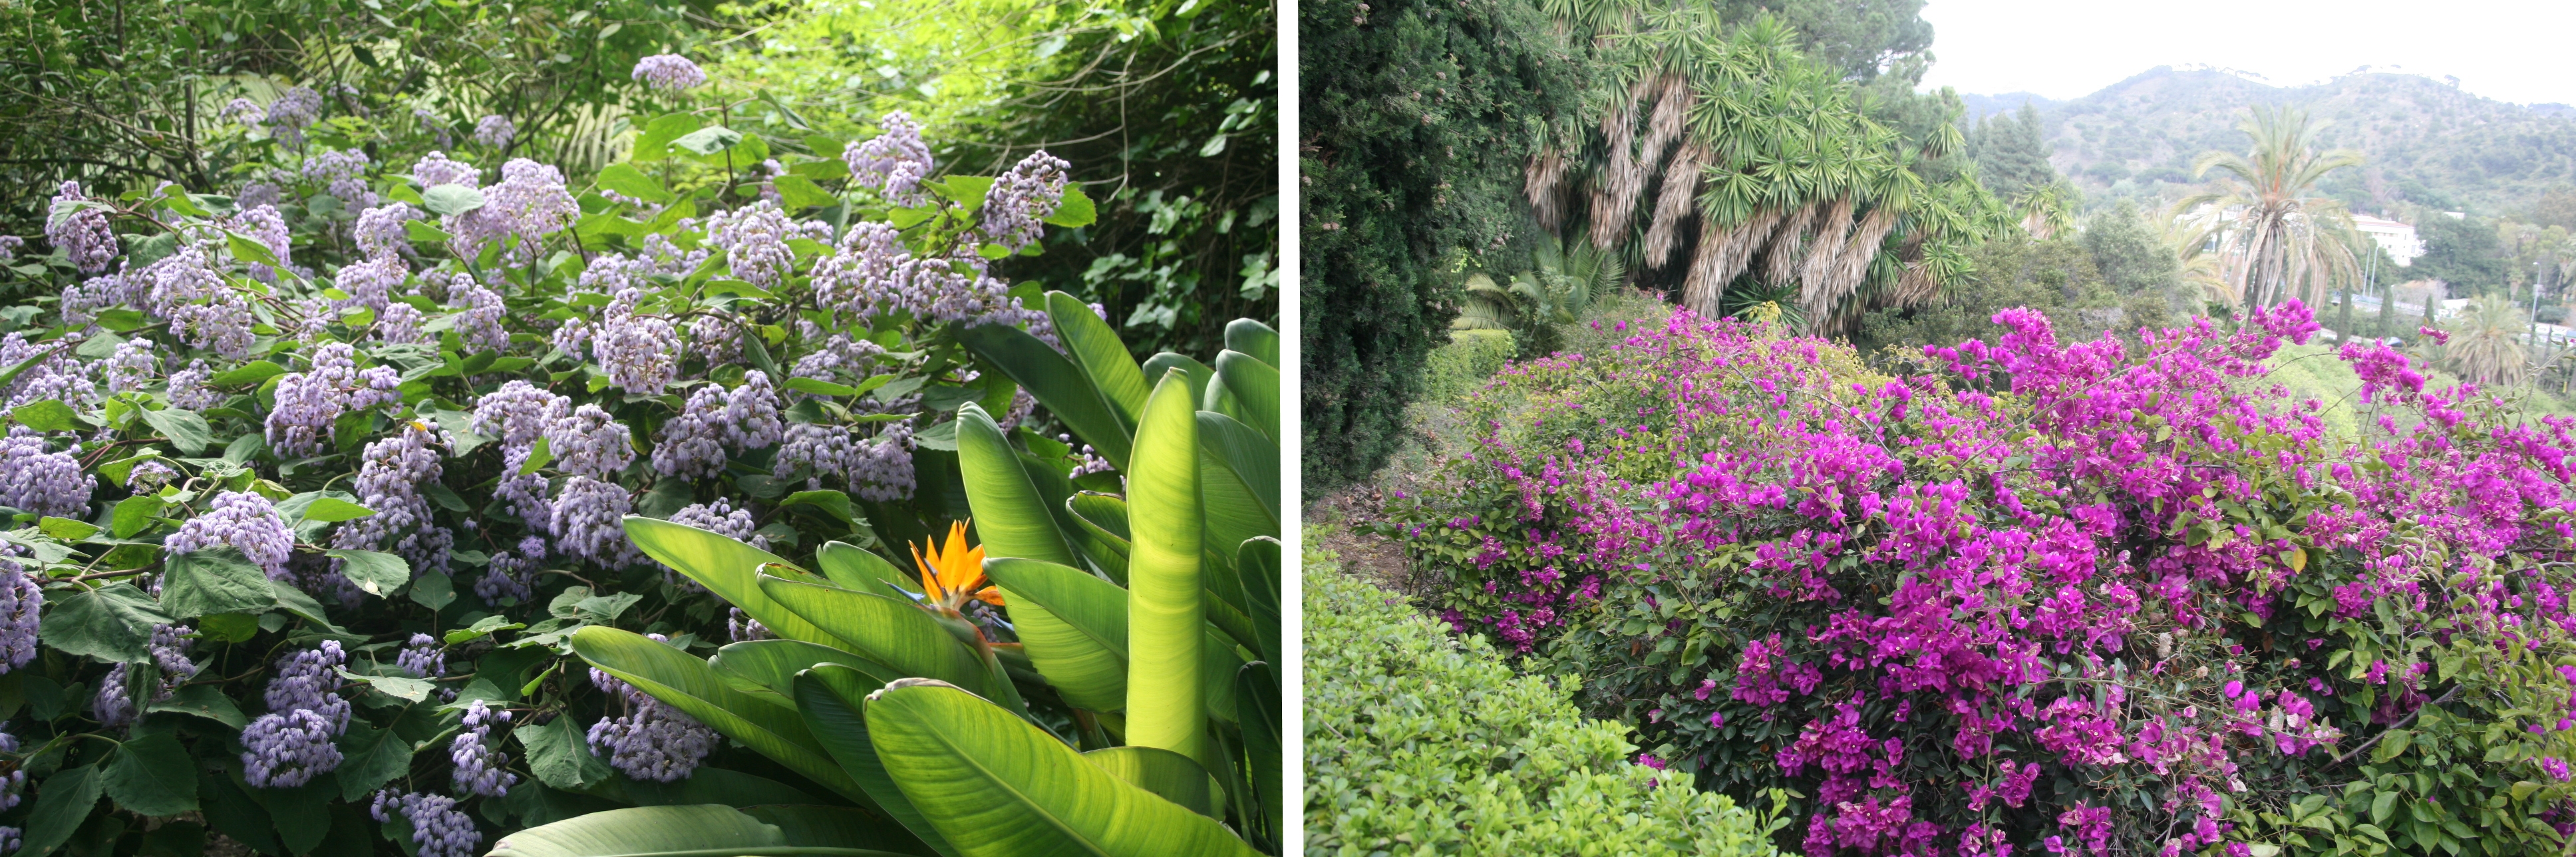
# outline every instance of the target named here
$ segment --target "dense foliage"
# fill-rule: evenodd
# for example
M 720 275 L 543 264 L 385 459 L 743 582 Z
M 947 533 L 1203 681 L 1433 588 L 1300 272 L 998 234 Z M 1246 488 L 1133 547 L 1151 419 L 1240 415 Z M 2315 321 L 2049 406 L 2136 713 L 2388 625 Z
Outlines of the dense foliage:
M 1301 4 L 1301 186 L 1304 256 L 1302 347 L 1304 485 L 1319 493 L 1367 476 L 1401 443 L 1403 408 L 1420 396 L 1424 355 L 1441 342 L 1458 298 L 1458 284 L 1442 266 L 1454 251 L 1483 254 L 1526 248 L 1536 234 L 1522 190 L 1522 169 L 1556 124 L 1571 120 L 1593 78 L 1581 49 L 1530 0 L 1471 0 L 1463 4 L 1337 0 Z
M 1310 685 L 1306 702 L 1308 855 L 1432 853 L 1619 855 L 1765 855 L 1775 853 L 1765 835 L 1785 823 L 1737 806 L 1733 799 L 1662 781 L 1670 775 L 1634 761 L 1625 725 L 1582 718 L 1570 698 L 1573 689 L 1536 676 L 1521 676 L 1482 638 L 1453 639 L 1394 595 L 1340 570 L 1330 555 L 1308 554 L 1303 581 L 1306 665 L 1313 675 L 1333 677 Z
M 2008 848 L 2097 853 L 2558 853 L 2572 827 L 2569 592 L 2571 421 L 2528 421 L 2473 387 L 2428 388 L 2421 363 L 2384 347 L 2345 344 L 2338 355 L 2360 375 L 2361 432 L 2329 435 L 2319 406 L 2274 386 L 2265 359 L 2317 329 L 2295 301 L 2226 332 L 2206 320 L 2123 342 L 2062 343 L 2041 313 L 1998 312 L 1999 336 L 1940 348 L 1879 375 L 1844 347 L 1682 313 L 1607 350 L 1515 365 L 1469 402 L 1465 423 L 1482 428 L 1449 475 L 1402 504 L 1392 529 L 1422 567 L 1446 576 L 1449 620 L 1523 652 L 1533 670 L 1582 677 L 1585 708 L 1635 724 L 1658 761 L 1739 798 L 1781 786 L 1804 793 L 1786 841 L 1808 853 L 2002 854 Z
M 19 257 L 48 293 L 1 312 L 0 375 L 10 427 L 0 458 L 0 502 L 9 512 L 0 706 L 7 719 L 5 824 L 30 853 L 193 853 L 207 841 L 269 853 L 470 854 L 502 832 L 623 804 L 832 804 L 835 792 L 796 768 L 728 744 L 690 715 L 569 659 L 574 635 L 592 627 L 661 635 L 676 654 L 771 635 L 759 621 L 638 551 L 624 531 L 630 512 L 744 540 L 801 563 L 832 539 L 899 567 L 970 516 L 954 414 L 982 412 L 1033 472 L 1086 488 L 1117 490 L 1117 465 L 1049 426 L 1029 391 L 963 340 L 980 330 L 1058 341 L 1034 284 L 1012 288 L 990 261 L 1038 252 L 1046 228 L 1087 226 L 1094 210 L 1056 157 L 1033 153 L 996 177 L 941 173 L 912 122 L 889 114 L 884 133 L 817 156 L 776 151 L 697 98 L 705 74 L 683 58 L 661 54 L 638 61 L 628 78 L 666 112 L 644 121 L 630 157 L 579 183 L 537 160 L 503 158 L 502 129 L 408 162 L 380 162 L 312 89 L 229 106 L 224 140 L 252 152 L 253 182 L 234 193 L 193 193 L 176 184 L 109 194 L 68 182 L 55 189 L 42 254 Z M 999 639 L 1010 633 L 994 610 L 951 603 Z

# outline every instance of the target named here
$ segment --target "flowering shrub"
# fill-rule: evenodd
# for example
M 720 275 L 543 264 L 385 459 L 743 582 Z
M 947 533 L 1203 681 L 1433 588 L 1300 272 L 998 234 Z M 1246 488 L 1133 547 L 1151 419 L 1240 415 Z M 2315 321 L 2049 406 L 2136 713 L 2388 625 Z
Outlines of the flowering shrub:
M 894 561 L 967 514 L 954 441 L 956 411 L 980 402 L 1033 473 L 1114 491 L 1117 477 L 1043 426 L 1033 398 L 960 343 L 968 328 L 1001 324 L 1054 341 L 1035 289 L 1008 286 L 989 268 L 1052 226 L 1090 223 L 1090 203 L 1043 152 L 996 179 L 943 174 L 908 120 L 886 117 L 886 137 L 803 159 L 687 109 L 687 90 L 706 78 L 683 57 L 657 56 L 633 72 L 680 111 L 645 121 L 631 157 L 584 187 L 532 159 L 477 164 L 460 152 L 385 164 L 337 141 L 311 90 L 224 111 L 257 132 L 271 160 L 222 194 L 176 187 L 95 199 L 73 182 L 60 186 L 42 252 L 67 278 L 31 304 L 0 310 L 0 507 L 0 691 L 0 837 L 41 855 L 74 842 L 87 853 L 195 853 L 217 836 L 259 853 L 473 855 L 506 832 L 622 805 L 833 803 L 831 792 L 569 655 L 572 635 L 590 626 L 628 629 L 701 654 L 767 630 L 637 550 L 621 525 L 633 513 L 735 535 L 802 562 L 831 539 Z M 896 188 L 862 170 L 879 150 L 913 153 Z M 499 116 L 477 128 L 481 146 L 504 147 L 515 129 Z M 1001 613 L 969 605 L 965 617 L 1010 642 Z M 736 183 L 731 168 L 766 163 L 754 182 Z
M 1457 630 L 1488 633 L 1554 672 L 1582 677 L 1587 707 L 1637 724 L 1652 757 L 1739 797 L 1785 785 L 1806 796 L 1783 844 L 1822 854 L 2199 853 L 2557 853 L 2576 820 L 2567 780 L 2576 649 L 2570 642 L 2571 422 L 2526 420 L 2474 387 L 2427 389 L 2419 361 L 2380 346 L 2345 345 L 2340 354 L 2362 377 L 2365 437 L 2328 434 L 2317 402 L 2293 400 L 2265 380 L 2268 356 L 2318 329 L 2295 301 L 2224 332 L 2209 325 L 2147 333 L 2134 353 L 2115 340 L 2062 344 L 2037 312 L 2003 311 L 1999 341 L 1931 349 L 1892 376 L 1865 370 L 1845 347 L 1680 313 L 1603 353 L 1559 356 L 1511 367 L 1465 407 L 1482 434 L 1453 477 L 1405 503 L 1391 525 L 1422 563 L 1448 575 L 1447 616 Z

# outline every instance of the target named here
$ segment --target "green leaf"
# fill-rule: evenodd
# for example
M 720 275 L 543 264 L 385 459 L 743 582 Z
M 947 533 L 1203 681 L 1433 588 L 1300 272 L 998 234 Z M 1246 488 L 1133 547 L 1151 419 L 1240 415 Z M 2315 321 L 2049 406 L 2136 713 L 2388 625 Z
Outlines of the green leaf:
M 632 151 L 635 158 L 661 159 L 668 156 L 668 150 L 672 142 L 680 137 L 704 126 L 704 120 L 692 113 L 682 112 L 657 117 L 645 124 L 643 132 L 639 136 Z
M 796 491 L 779 502 L 779 507 L 806 506 L 817 509 L 854 531 L 860 523 L 850 499 L 844 492 L 833 490 Z
M 1246 537 L 1280 535 L 1281 517 L 1279 464 L 1282 456 L 1276 443 L 1228 415 L 1203 410 L 1196 413 L 1199 445 L 1204 453 L 1203 470 L 1211 480 L 1202 493 L 1210 523 L 1212 546 L 1236 546 Z
M 452 579 L 446 574 L 433 569 L 425 571 L 410 581 L 408 596 L 410 600 L 434 611 L 442 610 L 455 600 L 456 596 Z
M 834 765 L 792 709 L 734 688 L 704 662 L 675 648 L 634 633 L 601 626 L 589 626 L 572 636 L 572 647 L 586 662 L 630 683 L 642 691 L 685 712 L 702 723 L 838 793 L 857 799 L 864 796 L 858 785 Z
M 1119 779 L 1206 816 L 1222 821 L 1225 813 L 1225 792 L 1221 784 L 1204 768 L 1187 757 L 1165 750 L 1147 747 L 1121 746 L 1081 753 L 1082 758 L 1107 770 Z
M 783 388 L 825 396 L 844 397 L 858 395 L 861 391 L 853 387 L 806 377 L 792 377 L 781 384 Z
M 460 184 L 443 184 L 426 189 L 422 193 L 425 208 L 434 213 L 443 216 L 459 215 L 483 207 L 486 201 L 480 191 L 473 187 Z
M 1282 573 L 1281 545 L 1277 540 L 1265 537 L 1243 542 L 1238 549 L 1237 569 L 1246 612 L 1254 627 L 1255 640 L 1250 641 L 1251 647 L 1262 660 L 1276 663 L 1282 655 L 1282 624 L 1280 602 L 1283 582 Z
M 57 773 L 46 779 L 38 789 L 34 808 L 28 818 L 18 854 L 39 857 L 50 854 L 68 840 L 90 814 L 102 793 L 101 776 L 97 767 L 84 766 Z
M 1040 730 L 992 704 L 954 688 L 920 685 L 881 690 L 867 705 L 870 740 L 890 775 L 938 833 L 964 855 L 1011 855 L 1040 853 L 1242 855 L 1257 853 L 1215 821 L 1122 780 Z
M 1057 209 L 1042 222 L 1047 224 L 1067 228 L 1078 228 L 1091 225 L 1097 220 L 1095 203 L 1078 187 L 1068 185 Z
M 335 772 L 342 800 L 356 802 L 407 771 L 414 754 L 413 745 L 391 729 L 379 729 L 354 717 L 336 742 L 344 760 Z
M 583 733 L 569 716 L 558 716 L 542 725 L 517 727 L 513 731 L 526 752 L 525 757 L 530 770 L 540 781 L 549 786 L 570 791 L 581 791 L 610 780 L 616 773 L 590 749 Z
M 1253 790 L 1253 805 L 1266 821 L 1258 827 L 1269 831 L 1273 842 L 1286 816 L 1283 772 L 1285 727 L 1279 676 L 1267 662 L 1253 662 L 1237 672 L 1237 693 L 1238 721 L 1250 770 L 1245 771 Z
M 1005 439 L 1001 429 L 981 407 L 971 402 L 960 408 L 956 422 L 959 465 L 981 543 L 987 557 L 1021 557 L 1065 565 L 1079 564 L 1052 514 Z
M 744 134 L 722 126 L 708 126 L 682 135 L 670 142 L 672 147 L 704 156 L 717 154 L 731 148 L 744 139 Z
M 228 250 L 233 257 L 242 262 L 283 268 L 283 264 L 276 256 L 270 247 L 258 240 L 238 232 L 227 230 L 226 234 Z
M 1125 471 L 1132 446 L 1130 433 L 1095 387 L 1070 361 L 1040 340 L 1020 329 L 999 325 L 983 325 L 960 332 L 959 339 L 979 356 L 998 367 L 1114 467 Z
M 1108 713 L 1126 708 L 1128 691 L 1127 593 L 1096 577 L 1067 566 L 1028 559 L 986 559 L 985 571 L 1004 591 L 1005 608 L 1030 660 L 1042 676 L 1073 706 Z
M 404 221 L 405 234 L 412 242 L 434 244 L 443 244 L 452 240 L 453 236 L 436 226 L 421 220 Z
M 813 207 L 829 205 L 837 201 L 837 197 L 826 191 L 806 176 L 791 173 L 777 177 L 771 181 L 780 194 L 781 207 L 788 212 L 796 212 Z
M 1229 350 L 1220 353 L 1215 364 L 1217 374 L 1227 389 L 1253 418 L 1246 422 L 1277 443 L 1280 436 L 1280 374 L 1278 369 L 1243 353 Z
M 761 640 L 727 644 L 708 660 L 708 664 L 737 688 L 750 693 L 775 695 L 779 703 L 793 706 L 795 674 L 822 664 L 841 664 L 856 670 L 878 686 L 904 676 L 901 672 L 848 651 L 813 643 L 789 640 Z
M 429 694 L 437 689 L 436 683 L 406 675 L 359 675 L 342 668 L 337 672 L 344 680 L 369 686 L 376 690 L 407 701 L 417 703 L 425 700 Z
M 1132 432 L 1149 392 L 1149 382 L 1123 343 L 1105 321 L 1080 299 L 1059 291 L 1045 294 L 1045 309 L 1076 366 L 1121 418 L 1124 426 Z
M 624 529 L 632 541 L 651 558 L 673 568 L 764 625 L 779 637 L 842 647 L 844 641 L 774 602 L 764 593 L 757 578 L 758 568 L 773 563 L 795 569 L 782 558 L 730 537 L 686 525 L 638 516 L 624 518 Z
M 317 496 L 303 511 L 300 522 L 330 523 L 357 519 L 377 514 L 375 510 L 346 500 L 325 496 Z
M 1224 336 L 1226 349 L 1246 354 L 1274 368 L 1280 365 L 1280 335 L 1276 330 L 1258 321 L 1247 318 L 1239 318 L 1226 325 Z
M 38 530 L 45 535 L 66 542 L 77 542 L 101 532 L 101 528 L 96 525 L 81 521 L 51 516 L 43 516 L 38 523 Z
M 207 379 L 209 385 L 230 387 L 257 384 L 286 372 L 283 366 L 267 360 L 255 360 L 216 374 Z
M 293 615 L 336 633 L 347 633 L 344 629 L 330 622 L 320 605 L 307 594 L 283 581 L 271 580 L 270 586 L 278 607 Z
M 277 605 L 275 592 L 263 568 L 245 557 L 235 548 L 220 545 L 190 553 L 169 555 L 165 565 L 165 577 L 160 607 L 168 615 L 181 620 L 210 614 L 263 612 Z
M 153 518 L 161 514 L 165 505 L 159 497 L 149 494 L 132 496 L 118 502 L 111 516 L 111 534 L 118 538 L 130 538 L 150 528 L 154 523 Z
M 324 552 L 329 556 L 342 560 L 342 574 L 368 594 L 384 598 L 412 581 L 412 571 L 406 560 L 395 554 L 373 551 L 349 549 L 334 549 Z M 324 502 L 340 502 L 325 500 L 314 503 L 318 507 Z
M 771 599 L 837 638 L 839 646 L 899 672 L 902 676 L 936 678 L 982 694 L 1000 695 L 982 661 L 928 613 L 913 604 L 878 595 L 765 576 L 760 580 L 761 590 Z
M 618 163 L 602 168 L 595 179 L 598 187 L 629 197 L 655 203 L 668 203 L 674 198 L 660 183 L 629 164 Z
M 943 840 L 887 773 L 877 756 L 861 713 L 866 696 L 883 686 L 867 676 L 844 666 L 824 664 L 796 676 L 793 692 L 801 715 L 835 761 L 869 794 L 871 807 L 895 819 L 938 854 L 953 855 L 957 852 Z
M 827 578 L 843 588 L 861 591 L 872 591 L 871 582 L 882 580 L 914 595 L 922 594 L 916 577 L 907 574 L 893 563 L 875 553 L 844 542 L 833 541 L 825 543 L 817 552 L 816 561 Z
M 956 202 L 968 212 L 979 210 L 996 178 L 961 174 L 952 174 L 943 182 L 930 182 L 923 185 L 942 197 Z
M 1135 457 L 1129 470 L 1126 499 L 1134 532 L 1129 567 L 1130 652 L 1127 744 L 1171 749 L 1215 769 L 1217 752 L 1206 736 L 1202 657 L 1207 621 L 1202 602 L 1202 526 L 1196 412 L 1184 373 L 1173 371 L 1159 380 L 1143 411 L 1136 434 Z
M 183 713 L 215 721 L 236 730 L 243 728 L 249 723 L 248 719 L 231 699 L 224 695 L 220 687 L 210 684 L 190 684 L 178 688 L 170 698 L 150 704 L 146 711 Z
M 487 857 L 673 857 L 770 857 L 774 855 L 823 855 L 827 857 L 894 857 L 894 853 L 854 847 L 790 844 L 782 828 L 720 804 L 633 807 L 593 813 L 512 833 L 499 840 Z
M 141 412 L 142 418 L 183 452 L 192 455 L 198 454 L 213 441 L 211 428 L 202 416 L 193 411 L 171 408 L 160 410 L 146 410 Z
M 80 425 L 73 410 L 60 401 L 48 399 L 13 408 L 8 412 L 11 419 L 32 429 L 45 432 L 78 430 Z
M 148 817 L 167 817 L 198 810 L 198 803 L 193 761 L 173 733 L 160 732 L 128 740 L 116 748 L 104 764 L 101 779 L 104 792 L 122 808 Z
M 39 631 L 42 642 L 69 655 L 90 657 L 105 662 L 140 662 L 149 658 L 149 645 L 153 626 L 177 621 L 132 583 L 120 581 L 91 590 L 68 593 L 48 598 L 52 602 L 40 621 Z

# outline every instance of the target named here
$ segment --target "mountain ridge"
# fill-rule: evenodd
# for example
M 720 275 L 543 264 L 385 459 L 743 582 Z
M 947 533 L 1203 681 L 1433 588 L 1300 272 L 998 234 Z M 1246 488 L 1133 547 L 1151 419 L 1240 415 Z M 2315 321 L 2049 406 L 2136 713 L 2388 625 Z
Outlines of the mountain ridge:
M 2145 205 L 2195 186 L 2190 164 L 2208 150 L 2242 151 L 2249 141 L 2235 126 L 2254 104 L 2300 107 L 2322 122 L 2315 135 L 2320 148 L 2356 148 L 2368 159 L 2363 168 L 2340 170 L 2321 187 L 2357 211 L 2393 214 L 2412 208 L 2511 216 L 2527 209 L 2551 186 L 2576 182 L 2576 107 L 2553 103 L 2518 105 L 2460 90 L 2454 79 L 2365 69 L 2319 82 L 2287 86 L 2270 84 L 2238 72 L 2206 67 L 2158 66 L 2076 99 L 2052 100 L 2031 93 L 1963 94 L 1967 123 L 2029 103 L 2039 114 L 2052 165 L 2084 192 L 2088 211 L 2128 198 Z

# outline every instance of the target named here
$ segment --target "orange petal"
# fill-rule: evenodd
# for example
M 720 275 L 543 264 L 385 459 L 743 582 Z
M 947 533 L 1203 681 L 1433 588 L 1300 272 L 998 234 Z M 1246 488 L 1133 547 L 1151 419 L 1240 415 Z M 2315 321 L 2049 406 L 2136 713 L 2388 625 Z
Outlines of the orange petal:
M 921 574 L 924 594 L 935 600 L 942 594 L 934 569 L 937 556 L 935 548 L 925 544 L 911 547 Z M 930 547 L 931 553 L 929 559 L 924 559 L 923 547 Z
M 973 593 L 972 597 L 994 606 L 1004 606 L 1004 598 L 999 589 L 991 587 L 987 587 Z
M 939 571 L 942 585 L 951 592 L 967 588 L 970 574 L 980 574 L 980 560 L 970 567 L 967 563 L 970 551 L 965 542 L 966 522 L 955 522 L 952 526 L 945 548 L 941 555 Z

